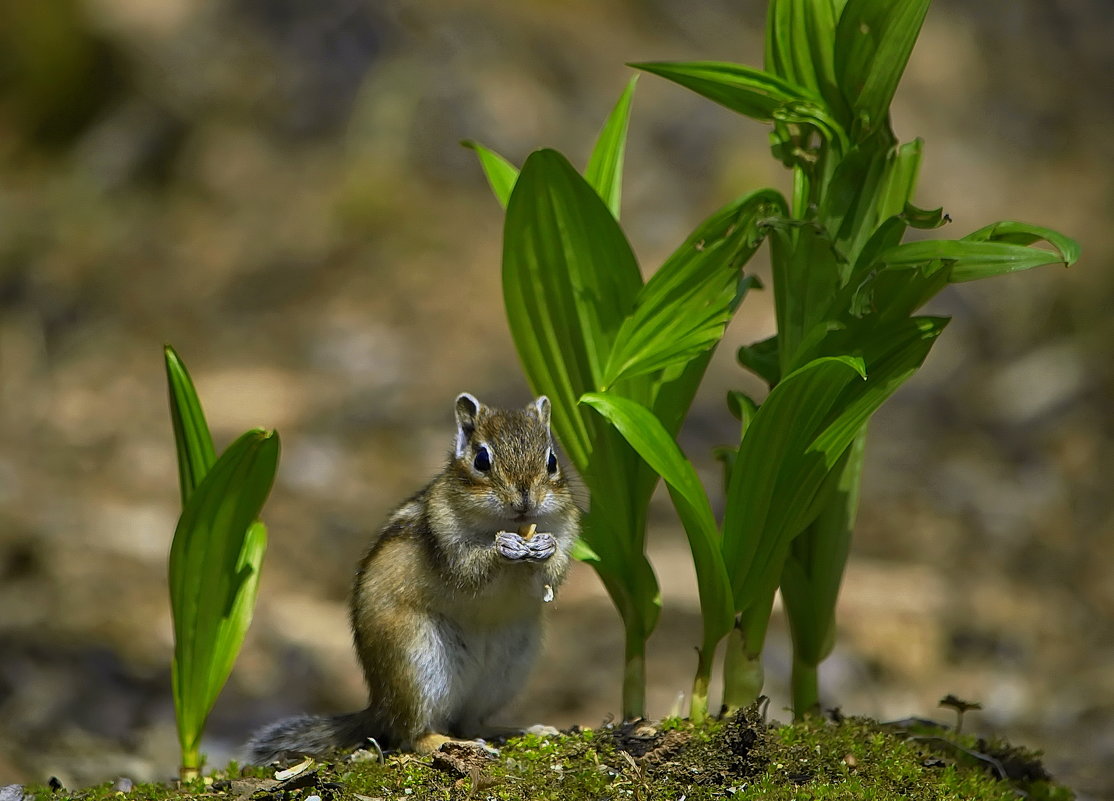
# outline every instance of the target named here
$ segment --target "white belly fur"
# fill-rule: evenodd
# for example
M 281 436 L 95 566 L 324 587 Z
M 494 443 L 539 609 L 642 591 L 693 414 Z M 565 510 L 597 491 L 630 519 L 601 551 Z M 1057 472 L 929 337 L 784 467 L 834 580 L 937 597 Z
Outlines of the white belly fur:
M 431 730 L 450 731 L 465 737 L 479 735 L 484 724 L 519 691 L 528 677 L 539 646 L 541 630 L 540 612 L 542 585 L 536 577 L 519 574 L 509 582 L 512 586 L 493 587 L 483 598 L 458 599 L 459 607 L 435 616 L 428 631 L 431 648 L 419 649 L 420 659 L 415 666 L 421 677 L 418 685 L 428 689 L 427 698 Z M 474 602 L 486 614 L 476 614 L 481 610 L 471 608 Z

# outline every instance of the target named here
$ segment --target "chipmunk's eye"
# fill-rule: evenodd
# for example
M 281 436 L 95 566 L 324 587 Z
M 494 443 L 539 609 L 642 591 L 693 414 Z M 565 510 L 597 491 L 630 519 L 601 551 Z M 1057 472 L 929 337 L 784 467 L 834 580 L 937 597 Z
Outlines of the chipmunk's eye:
M 558 462 L 554 451 L 550 449 L 547 462 L 547 469 L 549 474 L 552 475 L 556 473 L 558 468 Z
M 491 457 L 488 450 L 485 446 L 481 446 L 477 449 L 473 464 L 476 470 L 482 472 L 488 472 L 491 468 Z

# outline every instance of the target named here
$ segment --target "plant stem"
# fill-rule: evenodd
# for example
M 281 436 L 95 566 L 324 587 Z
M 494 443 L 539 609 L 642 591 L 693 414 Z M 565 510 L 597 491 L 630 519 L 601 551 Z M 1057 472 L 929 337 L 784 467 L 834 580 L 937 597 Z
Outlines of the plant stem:
M 201 757 L 198 746 L 189 747 L 183 746 L 181 752 L 181 764 L 179 770 L 179 778 L 183 783 L 200 777 Z
M 702 723 L 707 716 L 708 706 L 708 691 L 715 649 L 714 644 L 710 647 L 707 642 L 703 648 L 698 649 L 698 665 L 694 679 L 690 707 L 690 718 L 695 723 Z
M 820 708 L 818 685 L 818 666 L 803 660 L 795 656 L 793 663 L 791 682 L 792 699 L 795 719 L 802 719 L 809 715 L 819 712 Z
M 748 654 L 742 629 L 737 626 L 728 634 L 724 662 L 724 683 L 723 706 L 725 712 L 730 713 L 745 707 L 757 700 L 763 686 L 764 674 L 759 654 Z
M 625 658 L 622 696 L 623 720 L 633 720 L 645 717 L 645 638 L 640 630 L 629 626 L 626 629 Z

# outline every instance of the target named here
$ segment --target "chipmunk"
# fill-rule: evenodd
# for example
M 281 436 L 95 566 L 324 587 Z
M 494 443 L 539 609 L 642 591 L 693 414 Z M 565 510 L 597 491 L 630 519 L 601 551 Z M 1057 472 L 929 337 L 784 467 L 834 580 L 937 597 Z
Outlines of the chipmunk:
M 580 516 L 556 454 L 550 430 L 551 403 L 543 395 L 522 410 L 493 410 L 465 392 L 455 399 L 456 437 L 449 459 L 440 474 L 392 513 L 359 563 L 351 596 L 350 617 L 356 649 L 369 690 L 369 705 L 364 711 L 332 717 L 301 716 L 278 721 L 256 732 L 246 746 L 250 761 L 264 764 L 286 753 L 317 755 L 362 745 L 371 737 L 382 747 L 429 754 L 450 739 L 482 735 L 484 722 L 522 688 L 537 653 L 541 632 L 541 609 L 565 576 Z

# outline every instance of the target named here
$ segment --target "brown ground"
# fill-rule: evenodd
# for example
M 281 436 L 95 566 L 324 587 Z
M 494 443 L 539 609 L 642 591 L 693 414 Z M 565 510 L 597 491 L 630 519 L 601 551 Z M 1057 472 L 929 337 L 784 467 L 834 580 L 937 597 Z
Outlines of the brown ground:
M 124 773 L 140 779 L 173 773 L 175 750 L 167 666 L 171 645 L 164 562 L 177 511 L 176 471 L 165 407 L 160 345 L 172 341 L 192 369 L 220 443 L 252 424 L 278 427 L 285 445 L 279 480 L 266 513 L 272 538 L 254 629 L 211 722 L 210 754 L 223 760 L 253 726 L 288 712 L 355 709 L 363 692 L 346 633 L 344 594 L 365 538 L 390 507 L 435 472 L 449 441 L 451 397 L 463 389 L 496 404 L 527 399 L 502 314 L 498 271 L 501 217 L 460 138 L 479 138 L 519 161 L 536 145 L 558 146 L 579 163 L 629 72 L 621 62 L 655 57 L 760 61 L 761 4 L 706 3 L 326 2 L 147 3 L 140 0 L 74 0 L 0 8 L 0 784 L 57 775 L 72 784 Z M 841 604 L 839 646 L 823 670 L 824 700 L 847 711 L 887 718 L 940 714 L 935 702 L 949 691 L 984 704 L 970 725 L 1046 750 L 1051 771 L 1090 797 L 1114 797 L 1105 763 L 1114 753 L 1114 517 L 1112 428 L 1112 176 L 1110 19 L 1101 0 L 938 0 L 894 108 L 898 134 L 928 141 L 920 204 L 947 208 L 955 237 L 1003 217 L 1049 224 L 1079 238 L 1086 252 L 1081 265 L 949 289 L 933 308 L 956 318 L 919 375 L 877 418 L 870 445 L 860 528 Z M 761 128 L 647 76 L 637 92 L 623 208 L 627 230 L 648 271 L 706 213 L 739 190 L 784 182 Z M 591 570 L 579 568 L 554 605 L 548 652 L 513 719 L 593 725 L 617 708 L 620 627 Z M 651 550 L 664 587 L 665 613 L 651 647 L 649 712 L 667 714 L 690 681 L 698 606 L 684 544 L 667 502 L 655 506 Z M 683 438 L 711 486 L 718 484 L 710 449 L 733 434 L 722 392 L 749 381 L 732 363 L 733 348 L 770 332 L 769 297 L 750 297 L 729 332 Z M 785 704 L 788 648 L 780 614 L 772 631 L 766 667 L 775 709 Z

